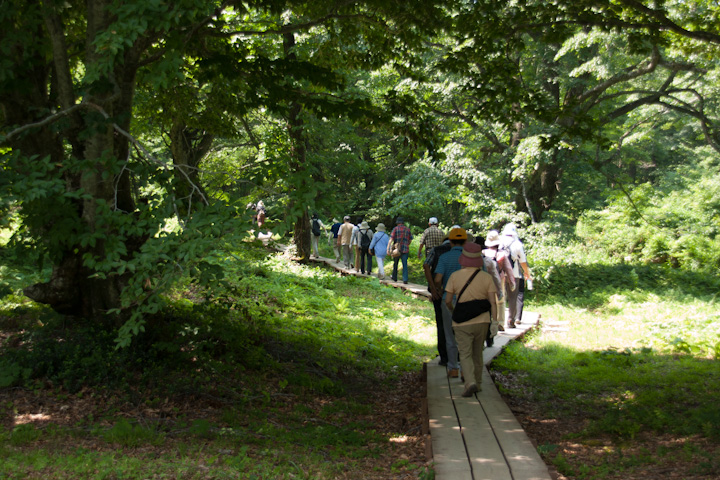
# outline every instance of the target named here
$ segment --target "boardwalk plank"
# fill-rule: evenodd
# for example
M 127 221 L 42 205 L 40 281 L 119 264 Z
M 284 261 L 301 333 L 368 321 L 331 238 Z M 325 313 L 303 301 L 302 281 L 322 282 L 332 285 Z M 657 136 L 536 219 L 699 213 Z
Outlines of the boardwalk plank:
M 497 480 L 512 480 L 511 473 L 509 468 L 487 418 L 481 401 L 474 397 L 468 398 L 455 398 L 455 407 L 461 420 L 461 429 L 470 462 L 472 466 L 474 480 L 488 479 Z M 482 398 L 482 392 L 477 396 Z

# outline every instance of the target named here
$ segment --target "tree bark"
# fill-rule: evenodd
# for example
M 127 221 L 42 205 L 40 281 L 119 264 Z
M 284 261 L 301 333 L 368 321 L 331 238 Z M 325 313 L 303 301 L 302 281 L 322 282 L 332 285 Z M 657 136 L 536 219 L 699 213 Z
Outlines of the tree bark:
M 300 183 L 299 190 L 306 192 L 310 179 L 301 173 L 305 170 L 307 148 L 306 144 L 304 124 L 301 116 L 302 104 L 294 99 L 290 104 L 288 114 L 288 127 L 291 144 L 291 159 L 289 164 L 291 173 Z M 307 209 L 307 205 L 290 204 L 290 211 L 301 212 L 294 226 L 294 240 L 300 260 L 305 261 L 310 258 L 312 252 L 310 238 L 311 228 Z M 286 57 L 291 60 L 296 60 L 296 55 L 294 51 L 295 38 L 293 33 L 284 33 L 283 38 L 283 44 Z M 303 198 L 299 194 L 296 198 Z
M 47 173 L 63 180 L 67 194 L 83 193 L 60 221 L 73 224 L 77 237 L 95 236 L 94 240 L 83 245 L 61 242 L 53 238 L 52 225 L 42 226 L 28 222 L 36 238 L 46 237 L 56 251 L 50 280 L 27 287 L 24 293 L 31 299 L 49 305 L 58 312 L 96 319 L 105 317 L 108 310 L 121 307 L 121 296 L 130 274 L 101 276 L 82 259 L 87 255 L 102 260 L 107 256 L 107 238 L 121 239 L 125 246 L 124 260 L 130 258 L 145 240 L 141 237 L 122 236 L 100 215 L 106 215 L 105 208 L 118 215 L 135 215 L 135 202 L 128 169 L 122 168 L 118 174 L 118 162 L 128 162 L 130 141 L 117 130 L 129 131 L 136 71 L 138 67 L 139 50 L 129 48 L 122 60 L 110 58 L 95 43 L 96 38 L 105 31 L 112 20 L 109 10 L 110 0 L 91 0 L 86 3 L 87 28 L 85 34 L 85 50 L 81 56 L 85 72 L 107 69 L 107 65 L 112 65 L 107 76 L 87 85 L 82 95 L 83 104 L 76 103 L 80 96 L 73 84 L 65 30 L 60 13 L 53 13 L 49 5 L 44 12 L 44 29 L 38 29 L 35 41 L 52 51 L 52 68 L 42 67 L 48 63 L 39 57 L 35 62 L 16 60 L 16 65 L 31 65 L 14 71 L 32 89 L 23 89 L 27 94 L 2 101 L 5 109 L 14 113 L 11 123 L 21 125 L 37 121 L 30 112 L 51 112 L 57 109 L 68 111 L 69 125 L 32 129 L 9 144 L 25 157 L 29 170 L 33 156 L 49 157 L 58 169 Z M 72 147 L 67 158 L 63 147 L 65 141 Z M 49 87 L 57 94 L 51 96 Z

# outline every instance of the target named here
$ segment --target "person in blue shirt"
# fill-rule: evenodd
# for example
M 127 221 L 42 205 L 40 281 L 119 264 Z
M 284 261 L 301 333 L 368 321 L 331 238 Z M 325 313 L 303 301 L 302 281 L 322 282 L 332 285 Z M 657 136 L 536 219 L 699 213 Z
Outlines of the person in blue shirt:
M 382 223 L 377 223 L 376 232 L 373 237 L 369 249 L 375 254 L 378 266 L 378 278 L 382 280 L 385 276 L 384 265 L 384 260 L 387 254 L 387 247 L 390 237 L 386 232 L 386 226 Z
M 458 347 L 454 334 L 452 326 L 452 313 L 448 308 L 445 301 L 445 288 L 452 273 L 461 269 L 459 260 L 463 250 L 463 246 L 468 238 L 466 230 L 462 228 L 452 228 L 448 234 L 448 239 L 453 247 L 448 252 L 439 257 L 437 266 L 435 270 L 434 282 L 437 290 L 443 292 L 443 300 L 441 305 L 446 344 L 446 349 L 448 358 L 447 367 L 449 377 L 454 378 L 459 377 Z

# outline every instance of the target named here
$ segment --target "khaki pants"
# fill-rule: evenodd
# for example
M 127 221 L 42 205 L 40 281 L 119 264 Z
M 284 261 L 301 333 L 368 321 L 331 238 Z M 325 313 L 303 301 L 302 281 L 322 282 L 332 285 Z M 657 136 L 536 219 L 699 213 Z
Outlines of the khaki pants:
M 480 389 L 484 365 L 483 356 L 483 352 L 485 341 L 490 323 L 475 323 L 468 325 L 459 325 L 453 326 L 454 333 L 458 348 L 461 368 L 465 380 L 464 385 L 467 390 L 473 383 Z

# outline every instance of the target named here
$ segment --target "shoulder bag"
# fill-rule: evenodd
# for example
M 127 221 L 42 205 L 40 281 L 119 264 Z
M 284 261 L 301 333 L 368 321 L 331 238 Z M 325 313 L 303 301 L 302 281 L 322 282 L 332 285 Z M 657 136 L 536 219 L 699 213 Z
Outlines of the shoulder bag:
M 464 323 L 482 314 L 491 310 L 491 306 L 489 300 L 485 299 L 479 300 L 472 300 L 465 302 L 460 302 L 460 298 L 466 289 L 481 269 L 477 269 L 468 280 L 458 295 L 458 299 L 452 314 L 452 320 L 457 323 Z

